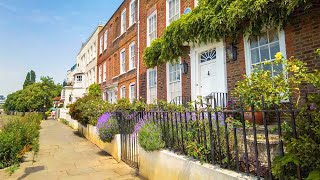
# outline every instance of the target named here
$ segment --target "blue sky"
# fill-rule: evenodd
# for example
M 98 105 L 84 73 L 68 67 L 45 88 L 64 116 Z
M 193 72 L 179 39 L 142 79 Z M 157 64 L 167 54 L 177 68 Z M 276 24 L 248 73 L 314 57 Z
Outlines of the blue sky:
M 76 57 L 81 45 L 91 34 L 99 23 L 105 24 L 116 10 L 123 0 L 0 0 L 0 94 L 6 95 L 21 88 L 28 70 L 35 70 L 38 80 L 40 76 L 48 76 L 53 77 L 56 82 L 62 82 L 66 75 L 66 71 L 76 62 Z

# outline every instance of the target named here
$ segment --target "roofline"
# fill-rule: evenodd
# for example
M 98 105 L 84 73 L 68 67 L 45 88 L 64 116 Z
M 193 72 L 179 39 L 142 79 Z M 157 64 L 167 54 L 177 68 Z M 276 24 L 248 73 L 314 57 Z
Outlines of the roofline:
M 114 10 L 114 12 L 107 22 L 103 25 L 102 29 L 104 29 L 106 26 L 114 16 L 118 10 L 119 10 L 126 0 L 123 0 L 123 1 L 116 10 L 115 12 Z
M 86 42 L 82 44 L 80 49 L 77 55 L 79 55 L 83 49 L 87 44 L 96 32 L 99 28 L 99 27 L 103 28 L 104 26 L 102 24 L 98 24 L 98 25 L 91 34 L 89 38 L 85 41 Z

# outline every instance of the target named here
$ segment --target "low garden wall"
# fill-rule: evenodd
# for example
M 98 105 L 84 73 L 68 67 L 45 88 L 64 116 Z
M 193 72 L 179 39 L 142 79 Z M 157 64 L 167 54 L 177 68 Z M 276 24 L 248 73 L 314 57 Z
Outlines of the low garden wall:
M 121 143 L 120 134 L 116 134 L 111 142 L 112 143 L 109 143 L 101 141 L 98 135 L 97 131 L 96 126 L 89 125 L 85 126 L 80 123 L 78 123 L 78 132 L 83 135 L 83 136 L 94 144 L 111 155 L 116 161 L 120 162 L 121 160 Z
M 178 155 L 174 153 L 167 150 L 155 151 L 151 152 L 147 152 L 140 147 L 139 148 L 139 174 L 145 178 L 151 180 L 175 179 L 188 180 L 204 180 L 202 179 L 210 180 L 217 180 L 215 179 L 224 180 L 239 180 L 237 179 L 247 180 L 256 179 L 253 177 L 249 176 L 239 173 L 208 164 L 201 165 L 199 161 L 194 161 L 184 156 Z

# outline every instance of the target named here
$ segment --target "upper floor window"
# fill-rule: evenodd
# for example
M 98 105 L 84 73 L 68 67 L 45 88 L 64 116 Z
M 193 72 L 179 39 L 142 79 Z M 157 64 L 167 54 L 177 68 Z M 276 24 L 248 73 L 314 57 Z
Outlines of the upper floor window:
M 275 55 L 277 52 L 281 52 L 285 55 L 285 45 L 284 32 L 283 30 L 279 31 L 278 29 L 269 29 L 267 30 L 262 32 L 260 36 L 253 36 L 249 38 L 247 36 L 247 40 L 245 43 L 246 51 L 246 64 L 247 74 L 251 73 L 252 69 L 256 68 L 260 68 L 265 70 L 269 70 L 273 76 L 275 75 L 283 69 L 283 65 L 276 65 L 264 64 L 267 62 L 271 62 L 275 60 Z
M 136 1 L 134 0 L 132 0 L 130 4 L 130 15 L 129 26 L 130 26 L 135 23 L 136 19 Z
M 76 77 L 76 81 L 78 82 L 82 82 L 82 77 L 83 76 L 79 75 L 77 76 Z
M 130 60 L 129 64 L 129 68 L 131 69 L 135 68 L 135 42 L 133 42 L 130 44 L 129 51 L 129 62 Z
M 100 65 L 99 67 L 99 71 L 98 74 L 99 72 L 98 82 L 101 83 L 102 81 L 102 65 Z
M 147 45 L 149 46 L 151 44 L 152 40 L 154 40 L 156 38 L 157 34 L 156 35 L 157 24 L 156 11 L 154 12 L 148 17 L 147 22 Z
M 103 71 L 103 81 L 105 82 L 107 78 L 106 75 L 107 77 L 107 67 L 106 62 L 104 62 Z
M 125 86 L 122 86 L 120 90 L 120 98 L 125 98 L 126 97 L 125 93 L 126 89 Z
M 125 32 L 126 30 L 126 10 L 125 8 L 121 14 L 121 34 Z
M 123 49 L 120 53 L 120 73 L 125 73 L 126 70 L 125 65 L 125 49 Z
M 108 34 L 108 30 L 106 30 L 104 34 L 104 50 L 108 49 L 107 48 Z
M 101 36 L 100 39 L 100 45 L 99 50 L 100 52 L 98 53 L 102 54 L 103 50 L 103 36 Z
M 168 25 L 172 22 L 176 20 L 180 17 L 180 3 L 179 1 L 181 0 L 167 0 L 167 25 Z

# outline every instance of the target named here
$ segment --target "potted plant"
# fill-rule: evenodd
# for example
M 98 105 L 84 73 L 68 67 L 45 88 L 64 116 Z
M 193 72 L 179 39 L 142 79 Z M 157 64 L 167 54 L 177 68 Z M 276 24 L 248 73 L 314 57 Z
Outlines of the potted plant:
M 236 87 L 234 93 L 235 96 L 241 97 L 242 101 L 242 105 L 247 112 L 244 113 L 245 120 L 249 120 L 249 122 L 253 122 L 252 117 L 252 107 L 254 107 L 254 116 L 257 124 L 263 124 L 263 114 L 260 110 L 264 110 L 272 108 L 276 105 L 280 105 L 283 100 L 288 100 L 290 94 L 289 85 L 286 76 L 286 68 L 277 72 L 269 70 L 265 70 L 260 67 L 279 67 L 283 66 L 285 62 L 283 57 L 281 54 L 277 53 L 275 62 L 268 62 L 261 64 L 257 65 L 252 71 L 251 75 L 245 75 L 243 80 L 236 83 Z

